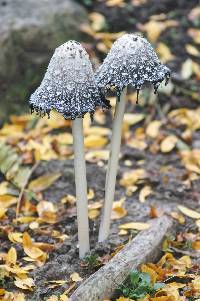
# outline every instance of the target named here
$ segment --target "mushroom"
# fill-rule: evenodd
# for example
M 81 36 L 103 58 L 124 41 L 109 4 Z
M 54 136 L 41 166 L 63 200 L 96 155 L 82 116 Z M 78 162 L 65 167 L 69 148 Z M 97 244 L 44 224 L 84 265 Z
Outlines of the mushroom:
M 32 112 L 36 111 L 41 117 L 47 114 L 50 119 L 50 111 L 54 109 L 63 115 L 65 119 L 72 119 L 72 127 L 74 150 L 74 159 L 75 181 L 76 188 L 77 210 L 78 228 L 79 250 L 80 259 L 81 257 L 82 259 L 89 250 L 89 237 L 88 214 L 87 188 L 86 173 L 86 167 L 84 155 L 83 119 L 84 115 L 88 112 L 92 119 L 95 109 L 99 106 L 105 108 L 109 107 L 109 103 L 105 99 L 105 98 L 96 85 L 91 63 L 87 53 L 80 43 L 73 41 L 68 41 L 56 49 L 52 57 L 45 75 L 40 85 L 37 89 L 31 96 L 29 101 Z
M 170 75 L 170 70 L 165 66 L 161 64 L 150 43 L 144 38 L 139 35 L 131 34 L 125 34 L 115 42 L 103 63 L 97 71 L 95 75 L 96 81 L 98 85 L 102 90 L 104 94 L 109 90 L 114 88 L 117 94 L 117 99 L 114 118 L 111 142 L 111 149 L 106 178 L 105 193 L 105 199 L 99 233 L 99 242 L 105 241 L 109 234 L 111 213 L 115 190 L 117 172 L 121 141 L 121 136 L 123 119 L 125 108 L 125 102 L 127 91 L 127 87 L 130 85 L 134 87 L 137 91 L 137 103 L 138 101 L 139 91 L 146 82 L 153 83 L 155 94 L 161 82 L 165 79 L 167 85 Z

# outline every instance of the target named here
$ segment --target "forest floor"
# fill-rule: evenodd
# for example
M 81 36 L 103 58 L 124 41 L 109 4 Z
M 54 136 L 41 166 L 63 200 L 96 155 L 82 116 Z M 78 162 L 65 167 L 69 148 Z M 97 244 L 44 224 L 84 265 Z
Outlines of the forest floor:
M 115 100 L 114 96 L 110 96 L 112 112 L 96 111 L 93 124 L 87 115 L 84 119 L 84 126 L 87 168 L 90 230 L 92 251 L 82 262 L 78 257 L 76 212 L 73 163 L 73 141 L 71 133 L 71 123 L 62 119 L 58 114 L 53 113 L 51 119 L 41 118 L 32 115 L 10 116 L 10 122 L 2 125 L 0 129 L 0 262 L 0 300 L 47 300 L 52 301 L 67 300 L 73 290 L 85 279 L 105 264 L 133 237 L 148 227 L 149 221 L 164 214 L 170 215 L 174 219 L 176 227 L 176 234 L 166 238 L 163 248 L 164 256 L 158 264 L 149 263 L 142 271 L 148 271 L 153 281 L 165 281 L 165 287 L 151 296 L 147 293 L 142 299 L 155 301 L 180 300 L 200 300 L 200 108 L 200 11 L 197 1 L 152 1 L 140 0 L 124 1 L 120 0 L 92 1 L 83 1 L 90 13 L 90 24 L 82 27 L 88 42 L 84 44 L 96 65 L 104 58 L 113 41 L 124 32 L 139 32 L 145 35 L 154 46 L 162 62 L 171 68 L 172 72 L 171 80 L 168 86 L 160 88 L 156 96 L 150 87 L 144 88 L 136 105 L 136 93 L 130 89 L 124 121 L 120 166 L 117 181 L 115 200 L 112 213 L 111 235 L 105 243 L 97 244 L 98 231 L 101 208 L 103 204 L 105 177 Z M 130 300 L 122 290 L 118 300 Z M 136 295 L 135 300 L 142 298 Z M 170 281 L 171 276 L 177 276 Z

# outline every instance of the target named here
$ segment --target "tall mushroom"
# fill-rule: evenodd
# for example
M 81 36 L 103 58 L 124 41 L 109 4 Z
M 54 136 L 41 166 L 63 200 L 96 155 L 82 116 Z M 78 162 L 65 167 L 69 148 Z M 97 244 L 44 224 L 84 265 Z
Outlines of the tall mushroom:
M 109 106 L 104 97 L 100 92 L 95 82 L 92 66 L 87 53 L 80 43 L 73 41 L 69 41 L 56 49 L 52 57 L 45 75 L 40 85 L 37 89 L 31 96 L 29 101 L 32 113 L 34 111 L 41 116 L 48 114 L 50 118 L 50 111 L 54 109 L 63 115 L 65 119 L 72 119 L 72 127 L 74 150 L 74 158 L 75 180 L 76 189 L 77 211 L 78 226 L 79 252 L 80 258 L 83 258 L 89 250 L 89 237 L 88 214 L 87 189 L 86 172 L 84 153 L 83 122 L 83 118 L 86 113 L 90 113 L 91 119 L 97 106 L 105 107 L 109 107 Z
M 111 211 L 114 197 L 119 156 L 121 141 L 121 135 L 123 119 L 125 108 L 125 102 L 128 85 L 132 85 L 137 91 L 137 103 L 139 92 L 143 84 L 149 82 L 153 84 L 156 93 L 160 83 L 166 78 L 166 85 L 170 75 L 169 69 L 165 66 L 161 64 L 150 43 L 144 38 L 138 35 L 132 34 L 125 34 L 115 42 L 103 63 L 97 71 L 95 75 L 96 81 L 99 87 L 106 93 L 109 89 L 114 88 L 116 91 L 118 100 L 116 104 L 112 135 L 110 155 L 106 177 L 105 194 L 105 200 L 99 234 L 99 241 L 102 242 L 109 236 Z

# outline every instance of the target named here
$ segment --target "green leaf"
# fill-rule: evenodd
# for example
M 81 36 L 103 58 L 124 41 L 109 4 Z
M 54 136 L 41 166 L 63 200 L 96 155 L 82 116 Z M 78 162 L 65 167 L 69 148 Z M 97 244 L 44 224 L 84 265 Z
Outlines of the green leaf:
M 134 287 L 137 286 L 138 283 L 140 278 L 140 273 L 137 271 L 131 271 L 130 276 L 130 281 L 131 283 Z

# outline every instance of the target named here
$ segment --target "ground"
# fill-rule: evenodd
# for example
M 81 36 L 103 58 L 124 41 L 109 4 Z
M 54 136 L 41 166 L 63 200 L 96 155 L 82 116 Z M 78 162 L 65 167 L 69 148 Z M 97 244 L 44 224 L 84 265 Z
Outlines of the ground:
M 110 0 L 108 1 L 83 1 L 90 12 L 91 25 L 82 28 L 87 37 L 87 43 L 84 43 L 93 60 L 94 66 L 98 64 L 121 31 L 139 31 L 147 36 L 154 45 L 161 59 L 172 71 L 171 81 L 168 86 L 160 88 L 158 95 L 154 95 L 150 87 L 144 88 L 139 100 L 139 105 L 135 105 L 136 95 L 130 88 L 124 120 L 121 154 L 112 219 L 111 233 L 106 243 L 97 244 L 100 211 L 104 196 L 104 186 L 115 99 L 114 95 L 109 95 L 113 107 L 112 112 L 96 112 L 93 124 L 87 115 L 84 120 L 89 206 L 91 245 L 91 254 L 83 261 L 78 260 L 77 233 L 71 128 L 70 121 L 65 121 L 55 113 L 50 120 L 32 116 L 11 116 L 9 124 L 3 124 L 0 130 L 0 181 L 0 214 L 1 270 L 0 279 L 2 300 L 10 300 L 7 292 L 18 294 L 19 300 L 60 300 L 65 300 L 80 283 L 104 264 L 133 237 L 146 228 L 149 221 L 164 214 L 171 216 L 174 220 L 175 235 L 165 240 L 163 250 L 168 252 L 163 261 L 161 277 L 156 266 L 149 265 L 159 276 L 158 281 L 168 280 L 171 271 L 177 276 L 176 268 L 180 257 L 185 255 L 187 259 L 182 274 L 193 275 L 185 280 L 190 292 L 185 295 L 182 287 L 177 288 L 178 294 L 174 300 L 184 299 L 194 300 L 199 298 L 198 288 L 191 288 L 200 270 L 200 212 L 200 149 L 200 94 L 199 39 L 200 13 L 197 1 L 147 1 L 143 0 L 121 1 Z M 168 290 L 167 297 L 173 292 Z M 175 278 L 174 282 L 181 284 Z

